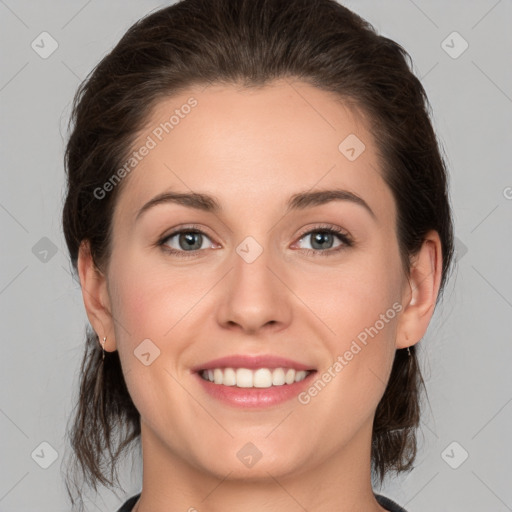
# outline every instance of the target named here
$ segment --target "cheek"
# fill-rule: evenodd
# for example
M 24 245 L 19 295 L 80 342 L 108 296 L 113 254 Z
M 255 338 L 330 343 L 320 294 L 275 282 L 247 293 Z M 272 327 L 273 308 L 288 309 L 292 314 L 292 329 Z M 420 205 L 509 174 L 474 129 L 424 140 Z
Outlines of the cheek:
M 389 252 L 369 252 L 357 258 L 343 270 L 338 270 L 323 278 L 323 298 L 316 292 L 317 301 L 314 306 L 332 332 L 325 337 L 332 363 L 341 356 L 342 369 L 335 374 L 340 375 L 337 384 L 347 389 L 365 390 L 377 399 L 379 394 L 384 391 L 382 383 L 387 381 L 394 356 L 397 324 L 402 309 L 401 302 L 402 271 L 401 262 L 396 251 L 392 248 Z
M 374 412 L 386 388 L 394 358 L 396 326 L 401 309 L 397 283 L 398 269 L 376 264 L 372 271 L 357 272 L 330 280 L 326 301 L 322 313 L 322 318 L 335 333 L 323 337 L 324 348 L 328 350 L 325 366 L 318 371 L 317 377 L 301 398 L 301 403 L 306 404 L 312 417 L 326 418 L 325 435 L 334 439 L 348 439 Z
M 115 328 L 117 347 L 129 393 L 141 416 L 153 420 L 161 415 L 161 403 L 167 403 L 170 413 L 175 412 L 181 402 L 185 400 L 183 390 L 173 376 L 178 376 L 181 357 L 189 342 L 186 332 L 190 327 L 188 314 L 200 298 L 206 284 L 200 285 L 187 276 L 153 265 L 149 265 L 132 257 L 119 262 L 111 273 L 113 300 L 112 314 L 115 319 Z
M 119 341 L 129 339 L 130 343 L 136 343 L 145 338 L 159 337 L 164 328 L 163 324 L 168 323 L 171 319 L 171 309 L 162 296 L 164 287 L 161 280 L 156 279 L 155 273 L 149 273 L 144 266 L 134 266 L 130 269 L 126 264 L 117 268 L 113 278 L 115 285 L 115 299 L 112 313 L 120 325 L 117 330 L 120 334 Z
M 355 337 L 366 328 L 375 324 L 390 309 L 390 317 L 395 318 L 396 309 L 392 307 L 401 299 L 402 276 L 401 263 L 395 249 L 388 250 L 368 250 L 355 252 L 337 265 L 329 268 L 318 268 L 295 277 L 294 289 L 304 302 L 328 327 L 333 338 L 337 339 L 341 349 L 346 341 Z
M 113 315 L 125 326 L 129 336 L 135 343 L 141 336 L 148 338 L 162 339 L 184 315 L 193 308 L 209 285 L 204 279 L 194 278 L 194 271 L 187 271 L 172 269 L 164 263 L 148 264 L 147 258 L 139 257 L 121 261 L 112 274 L 114 297 Z

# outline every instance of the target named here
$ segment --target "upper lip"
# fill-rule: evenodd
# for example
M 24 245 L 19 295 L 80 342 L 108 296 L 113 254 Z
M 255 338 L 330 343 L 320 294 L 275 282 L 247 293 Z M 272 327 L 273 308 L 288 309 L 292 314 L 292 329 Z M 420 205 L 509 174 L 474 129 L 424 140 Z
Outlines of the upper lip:
M 198 372 L 204 370 L 219 368 L 245 368 L 250 369 L 267 368 L 271 369 L 280 368 L 292 368 L 298 370 L 315 370 L 312 366 L 301 363 L 284 357 L 271 355 L 232 355 L 205 362 L 190 369 L 194 372 Z

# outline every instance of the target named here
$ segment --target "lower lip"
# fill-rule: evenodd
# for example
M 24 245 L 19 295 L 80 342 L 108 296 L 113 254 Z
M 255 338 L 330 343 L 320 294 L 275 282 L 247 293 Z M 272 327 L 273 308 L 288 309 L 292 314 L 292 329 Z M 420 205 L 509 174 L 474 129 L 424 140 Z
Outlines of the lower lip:
M 242 408 L 265 408 L 281 404 L 296 397 L 302 391 L 310 385 L 310 381 L 316 372 L 312 372 L 302 381 L 291 384 L 284 384 L 280 386 L 273 386 L 266 388 L 242 388 L 234 386 L 230 386 L 220 385 L 204 379 L 197 373 L 195 375 L 207 393 L 214 398 L 229 405 Z

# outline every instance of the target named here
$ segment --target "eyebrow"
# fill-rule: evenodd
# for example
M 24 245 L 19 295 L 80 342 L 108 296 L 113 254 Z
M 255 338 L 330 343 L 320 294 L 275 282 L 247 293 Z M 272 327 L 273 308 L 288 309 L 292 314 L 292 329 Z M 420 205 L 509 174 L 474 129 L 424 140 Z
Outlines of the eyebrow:
M 221 209 L 219 202 L 214 197 L 200 193 L 179 193 L 168 191 L 156 196 L 142 206 L 137 213 L 135 218 L 136 222 L 145 212 L 154 207 L 161 204 L 174 203 L 212 213 L 219 212 Z
M 310 207 L 322 205 L 334 201 L 347 201 L 363 207 L 375 220 L 376 215 L 367 203 L 359 196 L 349 191 L 340 189 L 328 189 L 330 190 L 309 191 L 297 193 L 291 196 L 287 203 L 287 211 L 296 210 L 303 210 Z M 137 213 L 135 218 L 136 222 L 146 211 L 158 205 L 170 203 L 179 204 L 188 207 L 198 209 L 206 212 L 217 213 L 222 210 L 219 202 L 215 197 L 201 193 L 180 193 L 169 191 L 160 194 L 156 196 L 142 206 Z
M 288 203 L 288 211 L 293 210 L 303 209 L 328 203 L 332 201 L 348 201 L 363 207 L 371 215 L 373 219 L 376 219 L 376 215 L 367 203 L 359 196 L 349 191 L 340 189 L 334 189 L 330 190 L 323 190 L 311 192 L 310 191 L 299 193 L 292 195 Z

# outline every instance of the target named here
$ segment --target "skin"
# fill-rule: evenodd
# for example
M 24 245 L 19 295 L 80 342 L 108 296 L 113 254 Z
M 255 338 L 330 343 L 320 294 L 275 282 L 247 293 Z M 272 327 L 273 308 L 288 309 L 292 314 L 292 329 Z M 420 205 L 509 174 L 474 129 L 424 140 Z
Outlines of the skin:
M 250 511 L 383 511 L 373 496 L 370 477 L 370 450 L 373 417 L 388 381 L 396 348 L 411 346 L 423 337 L 433 313 L 441 276 L 441 246 L 437 232 L 429 232 L 419 253 L 413 258 L 410 275 L 402 268 L 395 229 L 396 205 L 382 177 L 376 147 L 364 116 L 344 104 L 334 95 L 304 83 L 281 80 L 257 90 L 228 85 L 196 87 L 158 103 L 134 147 L 139 148 L 157 125 L 193 96 L 199 104 L 127 175 L 114 212 L 112 254 L 104 273 L 95 268 L 86 241 L 81 245 L 79 271 L 88 318 L 101 339 L 107 335 L 106 351 L 118 350 L 129 392 L 141 416 L 141 436 L 143 455 L 143 488 L 136 512 L 245 510 Z M 371 326 L 396 303 L 403 307 L 306 406 L 293 399 L 277 407 L 252 411 L 226 406 L 205 393 L 190 367 L 231 354 L 275 354 L 293 359 L 325 372 L 366 327 Z M 223 209 L 215 214 L 172 203 L 152 207 L 135 222 L 136 212 L 154 196 L 170 189 L 179 192 L 199 192 L 215 196 Z M 287 213 L 285 203 L 294 193 L 331 188 L 342 188 L 362 197 L 376 215 L 351 201 L 335 201 Z M 164 235 L 192 223 L 204 231 L 203 244 L 189 259 L 168 253 L 156 244 Z M 341 243 L 336 237 L 315 255 L 307 254 L 315 239 L 306 233 L 325 224 L 337 226 L 351 235 L 354 244 L 332 253 Z M 365 143 L 365 151 L 352 162 L 337 147 L 351 133 Z M 145 366 L 132 352 L 148 337 L 161 352 L 151 365 Z M 249 235 L 264 249 L 251 264 L 242 259 L 235 249 Z M 248 469 L 235 455 L 249 441 L 263 454 L 254 466 Z M 166 245 L 185 251 L 176 235 Z

